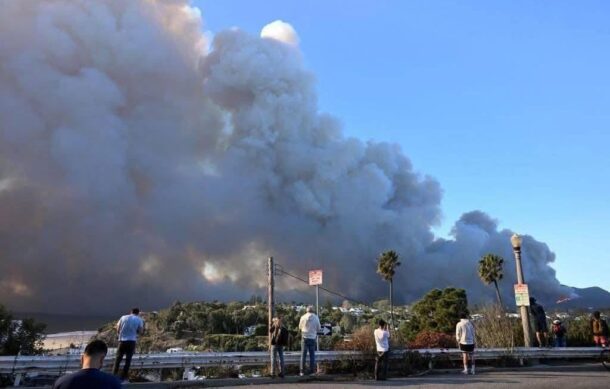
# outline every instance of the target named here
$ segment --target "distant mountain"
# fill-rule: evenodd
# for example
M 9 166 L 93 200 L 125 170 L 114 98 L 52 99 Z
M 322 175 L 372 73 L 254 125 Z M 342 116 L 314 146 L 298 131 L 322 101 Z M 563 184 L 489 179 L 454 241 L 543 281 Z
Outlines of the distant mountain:
M 599 287 L 591 287 L 587 288 L 572 288 L 579 297 L 570 298 L 569 300 L 557 303 L 549 307 L 559 310 L 572 310 L 576 309 L 591 310 L 604 310 L 610 308 L 610 292 L 607 291 Z
M 32 318 L 47 325 L 45 332 L 47 334 L 62 332 L 89 330 L 97 330 L 104 325 L 115 320 L 117 320 L 120 315 L 115 317 L 105 316 L 86 316 L 59 314 L 28 312 L 13 312 L 13 317 L 19 319 Z

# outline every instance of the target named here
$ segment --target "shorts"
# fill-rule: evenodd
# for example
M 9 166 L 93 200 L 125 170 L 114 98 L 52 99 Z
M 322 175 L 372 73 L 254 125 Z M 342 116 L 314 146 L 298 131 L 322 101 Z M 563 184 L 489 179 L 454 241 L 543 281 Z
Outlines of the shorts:
M 594 335 L 593 338 L 594 343 L 598 346 L 605 345 L 603 346 L 608 345 L 608 341 L 606 336 L 600 335 Z
M 534 322 L 535 331 L 538 332 L 547 332 L 548 330 L 547 324 L 545 318 L 544 320 L 540 320 L 536 319 Z
M 459 347 L 459 349 L 463 352 L 472 353 L 474 350 L 474 344 L 461 344 L 460 342 Z

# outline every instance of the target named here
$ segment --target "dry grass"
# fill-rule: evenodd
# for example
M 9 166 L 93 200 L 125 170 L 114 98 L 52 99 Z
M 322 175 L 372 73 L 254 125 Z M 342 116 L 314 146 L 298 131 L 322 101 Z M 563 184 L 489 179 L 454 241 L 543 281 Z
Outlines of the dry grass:
M 506 316 L 506 312 L 498 305 L 483 306 L 479 311 L 483 317 L 475 321 L 477 347 L 486 348 L 511 348 L 523 346 L 523 333 L 520 319 L 511 318 Z

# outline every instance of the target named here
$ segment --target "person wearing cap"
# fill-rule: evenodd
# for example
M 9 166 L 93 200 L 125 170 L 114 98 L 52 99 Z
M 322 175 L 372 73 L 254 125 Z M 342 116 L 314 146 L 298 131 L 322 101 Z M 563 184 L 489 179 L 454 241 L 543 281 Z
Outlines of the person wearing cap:
M 554 343 L 555 347 L 565 347 L 567 346 L 566 341 L 566 329 L 562 323 L 561 320 L 557 319 L 553 321 L 552 328 L 552 332 L 555 338 L 555 342 Z
M 536 303 L 536 299 L 534 297 L 530 297 L 530 311 L 534 319 L 534 325 L 537 339 L 538 343 L 538 347 L 544 347 L 548 346 L 548 329 L 546 315 L 544 309 L 540 304 Z

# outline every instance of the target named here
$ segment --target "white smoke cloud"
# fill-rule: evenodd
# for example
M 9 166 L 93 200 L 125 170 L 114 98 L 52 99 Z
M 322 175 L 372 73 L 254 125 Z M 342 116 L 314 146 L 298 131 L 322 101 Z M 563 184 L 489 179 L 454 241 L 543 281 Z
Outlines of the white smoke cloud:
M 294 46 L 298 46 L 300 40 L 297 33 L 291 25 L 281 20 L 277 20 L 268 24 L 263 27 L 260 34 L 261 38 L 265 38 L 272 39 Z
M 323 267 L 326 286 L 356 297 L 375 299 L 385 297 L 386 287 L 375 273 L 375 259 L 382 250 L 397 249 L 404 263 L 398 273 L 397 300 L 416 298 L 431 288 L 452 285 L 467 287 L 473 300 L 493 294 L 479 282 L 473 263 L 488 250 L 510 257 L 509 231 L 497 231 L 497 225 L 482 213 L 468 214 L 456 224 L 454 241 L 435 240 L 430 228 L 439 223 L 441 190 L 435 179 L 417 174 L 398 145 L 347 138 L 335 118 L 319 113 L 313 77 L 303 66 L 296 33 L 288 24 L 273 23 L 263 29 L 262 39 L 236 29 L 217 33 L 212 43 L 207 40 L 200 12 L 183 1 L 58 0 L 50 1 L 0 1 L 0 217 L 0 302 L 25 310 L 102 311 L 124 310 L 125 306 L 160 307 L 174 300 L 243 298 L 264 291 L 266 257 L 272 254 L 285 269 L 302 275 L 312 267 Z M 562 291 L 549 264 L 555 259 L 547 246 L 527 236 L 524 242 L 525 268 L 537 293 L 554 298 Z M 300 293 L 289 280 L 278 280 L 284 297 L 294 297 Z

